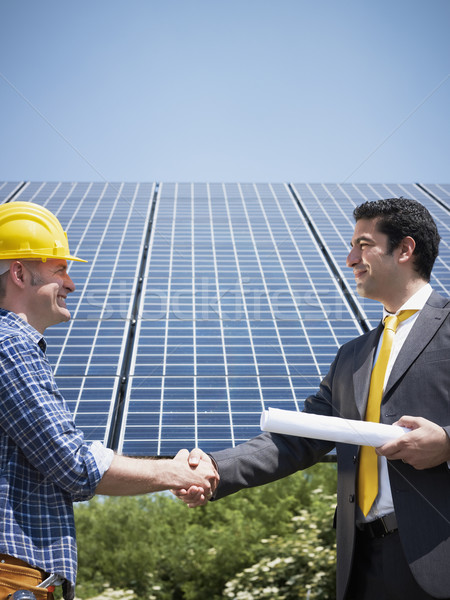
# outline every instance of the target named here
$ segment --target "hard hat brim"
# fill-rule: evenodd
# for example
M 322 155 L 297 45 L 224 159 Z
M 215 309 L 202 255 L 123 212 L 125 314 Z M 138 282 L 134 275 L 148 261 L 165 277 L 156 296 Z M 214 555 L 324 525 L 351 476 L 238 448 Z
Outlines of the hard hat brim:
M 28 249 L 23 251 L 17 250 L 9 252 L 5 252 L 1 253 L 1 260 L 19 260 L 32 259 L 45 261 L 51 259 L 60 259 L 70 261 L 80 262 L 87 263 L 88 261 L 72 255 L 63 253 L 59 255 L 52 253 L 47 253 L 40 251 L 33 252 L 32 250 Z

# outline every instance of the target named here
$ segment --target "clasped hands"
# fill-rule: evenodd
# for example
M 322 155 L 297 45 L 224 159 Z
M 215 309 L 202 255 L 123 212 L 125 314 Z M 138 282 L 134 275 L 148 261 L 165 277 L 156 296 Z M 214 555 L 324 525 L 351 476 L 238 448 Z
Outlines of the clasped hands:
M 176 459 L 187 460 L 188 465 L 191 470 L 196 471 L 205 470 L 210 473 L 208 480 L 205 485 L 193 484 L 188 487 L 172 489 L 170 490 L 176 497 L 180 499 L 190 508 L 192 508 L 205 505 L 212 496 L 219 482 L 219 476 L 214 463 L 210 457 L 198 447 L 189 452 L 186 450 L 182 450 L 177 454 Z

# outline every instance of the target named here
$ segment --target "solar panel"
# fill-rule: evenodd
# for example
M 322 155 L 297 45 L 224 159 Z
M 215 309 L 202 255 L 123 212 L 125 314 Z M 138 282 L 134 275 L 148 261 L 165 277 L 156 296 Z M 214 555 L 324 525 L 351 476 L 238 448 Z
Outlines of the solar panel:
M 424 191 L 433 197 L 448 208 L 450 208 L 450 184 L 425 184 L 427 185 L 420 186 Z
M 127 396 L 120 436 L 119 449 L 128 454 L 140 453 L 144 447 L 147 453 L 170 454 L 180 448 L 180 440 L 189 447 L 196 445 L 211 450 L 240 442 L 258 433 L 260 411 L 269 405 L 290 409 L 302 408 L 305 397 L 315 389 L 340 344 L 359 333 L 360 329 L 331 275 L 324 259 L 286 186 L 238 185 L 163 184 L 160 189 L 154 223 L 146 278 L 131 371 L 132 380 Z
M 14 196 L 14 195 L 20 188 L 23 184 L 16 182 L 0 182 L 0 197 L 3 201 L 10 198 Z
M 258 433 L 261 410 L 270 406 L 300 411 L 307 396 L 314 392 L 341 344 L 376 325 L 381 315 L 380 304 L 356 296 L 352 271 L 344 266 L 354 226 L 351 210 L 365 200 L 402 195 L 415 198 L 426 205 L 436 219 L 442 237 L 441 254 L 434 269 L 432 283 L 439 292 L 450 295 L 449 249 L 450 185 L 319 184 L 67 183 L 0 183 L 0 201 L 26 200 L 41 203 L 57 215 L 68 234 L 72 252 L 90 262 L 70 264 L 70 273 L 78 288 L 68 301 L 73 317 L 70 322 L 47 330 L 48 352 L 58 383 L 79 426 L 84 430 L 88 440 L 99 439 L 128 455 L 172 455 L 183 447 L 199 446 L 210 451 L 239 443 Z

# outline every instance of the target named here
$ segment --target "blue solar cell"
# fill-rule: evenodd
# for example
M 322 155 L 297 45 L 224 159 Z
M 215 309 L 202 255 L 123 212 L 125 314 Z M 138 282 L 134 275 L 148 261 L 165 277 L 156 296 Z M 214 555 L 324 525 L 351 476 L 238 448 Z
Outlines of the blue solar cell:
M 227 387 L 221 388 L 197 388 L 196 393 L 197 400 L 201 401 L 205 400 L 224 399 L 228 398 Z
M 154 420 L 154 423 L 150 423 L 144 427 L 136 425 L 129 427 L 127 439 L 132 442 L 133 441 L 145 442 L 147 440 L 158 439 L 159 419 L 158 415 L 153 415 L 149 414 L 149 421 Z
M 253 400 L 259 400 L 260 402 L 261 397 L 261 393 L 260 389 L 256 386 L 257 387 L 243 389 L 239 388 L 229 388 L 229 396 L 231 400 L 241 400 L 243 397 L 247 403 Z

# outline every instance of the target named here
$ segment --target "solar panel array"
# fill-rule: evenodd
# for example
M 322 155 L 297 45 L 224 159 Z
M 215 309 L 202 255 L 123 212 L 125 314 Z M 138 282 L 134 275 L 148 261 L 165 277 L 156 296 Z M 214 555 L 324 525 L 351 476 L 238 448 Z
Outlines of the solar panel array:
M 70 273 L 78 288 L 69 298 L 72 321 L 47 330 L 48 353 L 59 385 L 77 422 L 89 440 L 99 439 L 123 453 L 140 456 L 175 454 L 180 448 L 198 446 L 210 451 L 237 444 L 259 433 L 260 411 L 270 406 L 300 411 L 307 396 L 314 392 L 341 344 L 375 326 L 381 315 L 381 306 L 356 296 L 352 272 L 344 266 L 354 226 L 352 208 L 366 200 L 403 195 L 421 201 L 434 214 L 442 237 L 441 252 L 433 272 L 432 285 L 441 293 L 450 295 L 450 185 L 258 184 L 130 183 L 58 183 L 0 182 L 0 202 L 20 200 L 40 203 L 56 214 L 67 231 L 72 252 L 89 262 L 70 264 Z

